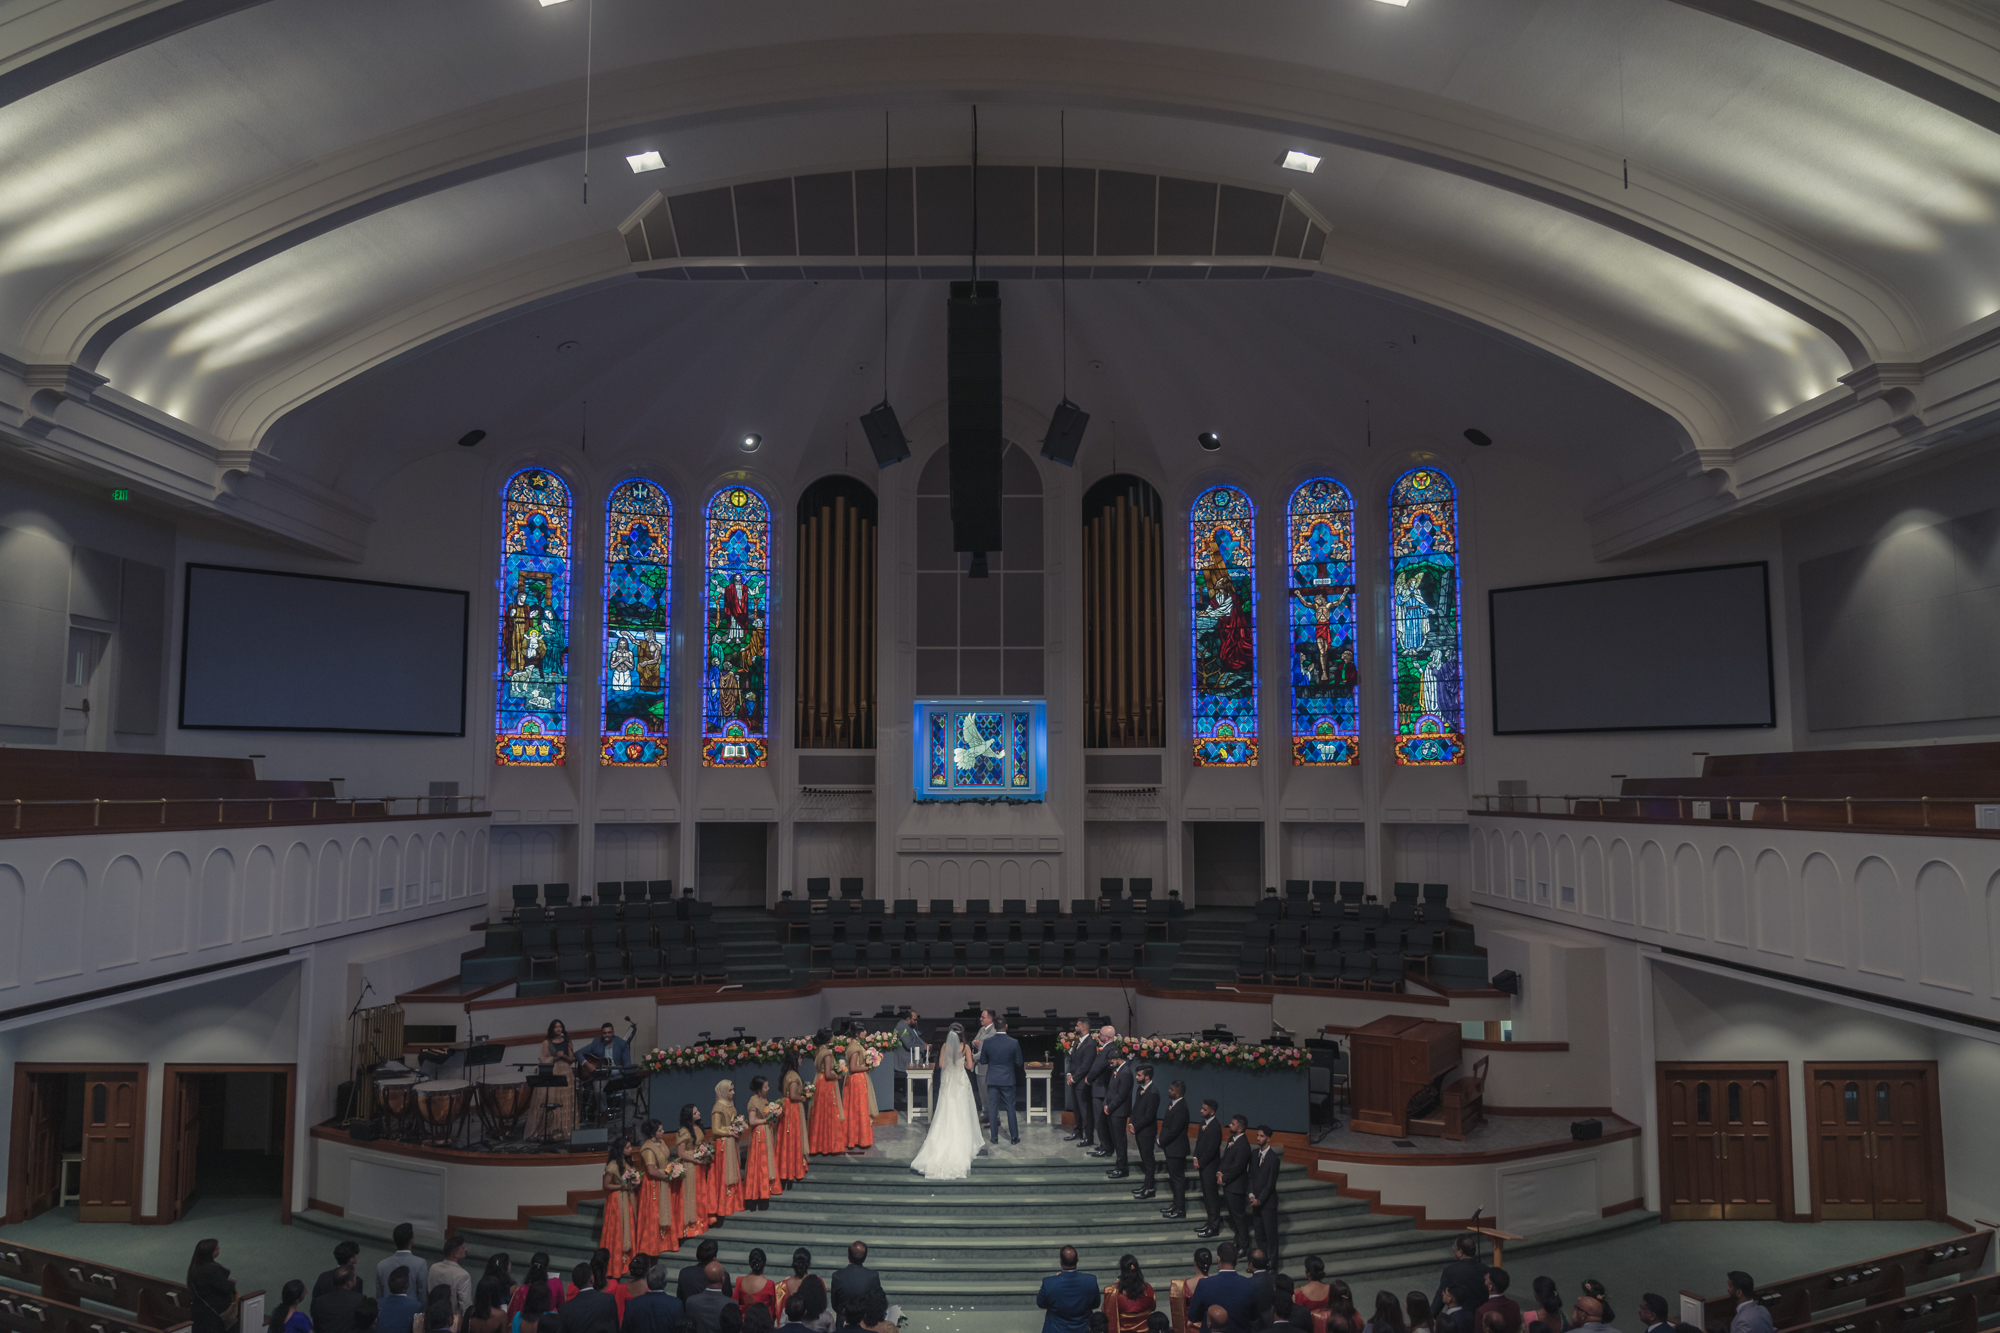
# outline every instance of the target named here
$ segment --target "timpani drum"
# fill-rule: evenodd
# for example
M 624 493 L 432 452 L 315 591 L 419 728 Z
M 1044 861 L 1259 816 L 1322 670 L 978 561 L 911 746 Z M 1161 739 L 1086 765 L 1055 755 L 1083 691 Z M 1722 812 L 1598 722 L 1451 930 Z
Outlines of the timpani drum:
M 416 1108 L 416 1089 L 419 1081 L 415 1074 L 390 1078 L 378 1079 L 375 1088 L 384 1118 L 397 1128 L 414 1123 Z
M 523 1077 L 496 1079 L 477 1085 L 478 1108 L 488 1137 L 505 1138 L 514 1136 L 531 1105 L 530 1091 Z
M 464 1079 L 432 1080 L 416 1088 L 418 1113 L 430 1136 L 447 1143 L 455 1138 L 468 1112 L 471 1099 L 471 1084 Z

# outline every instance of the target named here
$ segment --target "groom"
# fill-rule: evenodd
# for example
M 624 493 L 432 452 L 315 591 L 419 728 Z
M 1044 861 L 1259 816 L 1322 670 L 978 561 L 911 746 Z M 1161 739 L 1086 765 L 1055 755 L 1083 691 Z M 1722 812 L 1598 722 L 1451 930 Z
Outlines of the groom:
M 1019 1144 L 1015 1099 L 1017 1088 L 1024 1084 L 1021 1046 L 1007 1033 L 1007 1021 L 997 1017 L 993 1022 L 993 1033 L 981 1042 L 977 1060 L 987 1085 L 990 1140 L 997 1145 L 1001 1110 L 1005 1111 L 1010 1144 Z

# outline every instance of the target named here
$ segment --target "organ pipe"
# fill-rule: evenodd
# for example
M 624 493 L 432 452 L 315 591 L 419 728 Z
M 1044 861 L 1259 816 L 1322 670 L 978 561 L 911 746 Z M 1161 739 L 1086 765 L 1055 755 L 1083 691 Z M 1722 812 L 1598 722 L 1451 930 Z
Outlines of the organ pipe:
M 847 478 L 828 478 L 809 488 L 800 506 L 798 586 L 801 594 L 798 612 L 796 742 L 800 748 L 873 749 L 875 721 L 876 548 L 877 528 L 873 496 Z
M 1161 508 L 1156 491 L 1136 477 L 1114 476 L 1095 485 L 1085 499 L 1084 629 L 1087 745 L 1094 748 L 1150 748 L 1162 746 L 1166 705 L 1163 680 Z

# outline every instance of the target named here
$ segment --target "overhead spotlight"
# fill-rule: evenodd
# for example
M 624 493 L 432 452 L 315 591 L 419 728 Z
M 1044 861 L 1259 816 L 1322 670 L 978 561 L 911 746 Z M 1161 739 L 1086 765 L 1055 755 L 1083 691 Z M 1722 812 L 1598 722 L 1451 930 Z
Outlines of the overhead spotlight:
M 553 5 L 566 2 L 563 0 L 540 0 L 541 7 L 549 7 Z
M 1482 431 L 1475 428 L 1469 428 L 1463 432 L 1465 438 L 1474 445 L 1480 447 L 1488 447 L 1493 443 L 1492 438 Z
M 1212 432 L 1203 432 L 1198 437 L 1198 443 L 1203 450 L 1211 452 L 1219 451 L 1223 447 L 1219 434 Z
M 1279 164 L 1285 169 L 1306 174 L 1314 173 L 1321 161 L 1320 157 L 1297 150 L 1287 150 Z
M 1073 466 L 1089 419 L 1089 414 L 1065 397 L 1053 411 L 1040 451 L 1043 457 L 1066 466 Z
M 886 398 L 860 418 L 869 445 L 879 467 L 886 467 L 909 458 L 911 454 L 910 446 L 893 408 Z
M 1381 2 L 1400 7 L 1407 7 L 1410 0 L 1381 0 Z M 546 4 L 550 0 L 542 0 Z
M 458 439 L 457 443 L 461 447 L 472 447 L 478 445 L 488 434 L 482 429 L 473 429 Z
M 757 451 L 763 441 L 761 435 L 753 432 L 743 435 L 739 442 L 739 449 L 744 452 L 749 453 Z
M 664 169 L 666 164 L 658 150 L 647 150 L 638 153 L 627 155 L 626 159 L 633 173 L 637 174 Z

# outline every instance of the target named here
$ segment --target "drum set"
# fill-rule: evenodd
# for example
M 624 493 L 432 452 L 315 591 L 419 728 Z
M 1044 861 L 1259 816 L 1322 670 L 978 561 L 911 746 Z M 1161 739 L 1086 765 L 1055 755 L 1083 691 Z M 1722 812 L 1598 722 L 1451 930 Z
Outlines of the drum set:
M 480 1078 L 435 1077 L 395 1061 L 384 1062 L 371 1071 L 376 1100 L 378 1133 L 386 1139 L 429 1146 L 509 1153 L 564 1150 L 569 1139 L 528 1133 L 532 1113 L 553 1099 L 553 1090 L 565 1080 L 538 1063 L 514 1064 L 511 1072 L 489 1067 L 499 1064 L 503 1047 L 475 1045 L 466 1050 L 463 1072 L 477 1072 Z M 574 1072 L 577 1129 L 628 1128 L 648 1114 L 649 1092 L 644 1074 L 636 1068 L 604 1068 Z M 420 1070 L 430 1058 L 419 1059 Z

